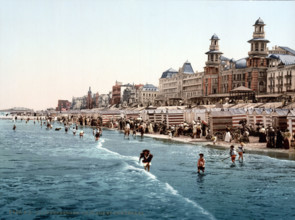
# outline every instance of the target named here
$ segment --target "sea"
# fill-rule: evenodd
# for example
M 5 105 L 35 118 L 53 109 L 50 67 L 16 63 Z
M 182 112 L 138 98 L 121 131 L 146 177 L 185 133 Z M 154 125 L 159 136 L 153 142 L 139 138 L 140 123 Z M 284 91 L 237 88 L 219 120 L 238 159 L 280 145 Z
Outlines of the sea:
M 277 159 L 262 155 L 248 154 L 246 149 L 243 163 L 237 162 L 234 167 L 229 158 L 229 150 L 207 148 L 199 144 L 187 144 L 166 140 L 138 136 L 126 138 L 122 132 L 104 129 L 102 137 L 96 142 L 91 128 L 80 127 L 74 136 L 71 129 L 67 134 L 62 124 L 55 122 L 52 129 L 47 129 L 39 123 L 20 121 L 0 120 L 0 219 L 195 219 L 243 219 L 247 220 L 252 219 L 282 220 L 295 219 L 295 161 Z M 150 172 L 145 171 L 139 161 L 139 156 L 143 149 L 149 149 L 153 156 Z M 206 161 L 205 174 L 197 174 L 197 162 L 199 153 L 203 153 Z M 80 139 L 79 134 L 80 130 L 84 130 L 84 137 Z M 16 123 L 16 130 L 11 129 Z M 61 128 L 58 132 L 54 128 Z

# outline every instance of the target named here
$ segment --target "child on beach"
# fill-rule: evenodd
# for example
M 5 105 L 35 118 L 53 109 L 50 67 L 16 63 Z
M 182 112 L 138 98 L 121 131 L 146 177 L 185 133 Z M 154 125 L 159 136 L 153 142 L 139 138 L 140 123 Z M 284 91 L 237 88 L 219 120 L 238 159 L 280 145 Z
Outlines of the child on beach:
M 237 154 L 235 149 L 233 144 L 232 146 L 231 144 L 230 149 L 230 154 L 232 163 L 235 164 L 235 159 Z
M 237 150 L 239 155 L 239 159 L 238 157 L 239 162 L 243 162 L 244 145 L 246 145 L 242 142 L 241 141 L 239 148 L 238 146 L 238 150 Z M 240 161 L 241 158 L 242 161 Z
M 200 157 L 197 164 L 198 168 L 198 172 L 199 174 L 201 170 L 204 174 L 205 168 L 205 159 L 203 158 L 204 156 L 204 154 L 200 153 L 199 155 Z

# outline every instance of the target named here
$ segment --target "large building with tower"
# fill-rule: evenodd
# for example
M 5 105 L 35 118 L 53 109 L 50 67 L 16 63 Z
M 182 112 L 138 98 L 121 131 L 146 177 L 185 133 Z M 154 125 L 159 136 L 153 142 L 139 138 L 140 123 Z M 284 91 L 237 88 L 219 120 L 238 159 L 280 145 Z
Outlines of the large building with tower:
M 219 38 L 215 33 L 210 39 L 209 51 L 206 52 L 207 58 L 203 73 L 193 72 L 191 67 L 189 72 L 182 70 L 191 65 L 187 62 L 177 71 L 170 69 L 164 72 L 159 81 L 160 97 L 169 105 L 177 103 L 194 103 L 198 104 L 203 103 L 214 103 L 230 97 L 230 93 L 233 89 L 238 90 L 238 88 L 255 92 L 255 99 L 246 101 L 274 101 L 279 100 L 284 95 L 294 100 L 295 96 L 295 51 L 287 47 L 277 46 L 270 50 L 267 48 L 270 41 L 265 38 L 265 23 L 260 17 L 253 25 L 254 29 L 252 37 L 249 41 L 249 51 L 246 57 L 236 60 L 226 57 L 220 49 Z

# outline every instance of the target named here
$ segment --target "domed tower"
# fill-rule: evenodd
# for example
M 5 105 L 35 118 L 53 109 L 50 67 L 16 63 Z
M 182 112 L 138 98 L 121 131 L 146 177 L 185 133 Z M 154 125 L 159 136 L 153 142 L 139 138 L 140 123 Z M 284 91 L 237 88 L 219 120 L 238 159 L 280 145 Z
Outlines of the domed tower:
M 260 18 L 255 22 L 254 27 L 253 38 L 247 42 L 251 44 L 251 47 L 249 53 L 248 51 L 249 56 L 248 63 L 248 67 L 266 67 L 266 57 L 268 56 L 267 43 L 269 43 L 269 42 L 265 37 L 264 27 L 265 25 L 262 19 Z
M 218 45 L 219 40 L 220 40 L 216 34 L 214 34 L 211 38 L 211 43 L 209 49 L 209 51 L 204 54 L 207 54 L 208 56 L 208 60 L 207 58 L 206 66 L 211 67 L 218 67 L 220 62 L 220 57 L 223 53 L 219 51 L 219 43 Z
M 251 45 L 250 51 L 248 52 L 249 56 L 247 60 L 247 66 L 250 70 L 247 74 L 248 87 L 250 88 L 258 94 L 262 94 L 266 93 L 267 89 L 266 90 L 267 74 L 267 58 L 268 54 L 267 45 L 269 42 L 265 37 L 264 27 L 265 25 L 262 19 L 260 18 L 255 22 L 254 27 L 253 37 L 252 39 L 248 41 Z
M 219 51 L 219 40 L 220 40 L 216 34 L 215 34 L 210 39 L 211 43 L 209 49 L 209 51 L 205 53 L 208 57 L 207 60 L 206 65 L 204 68 L 205 76 L 204 74 L 203 85 L 203 94 L 206 96 L 212 94 L 216 94 L 220 92 L 221 86 L 220 78 L 219 74 L 220 70 L 220 58 L 223 53 Z

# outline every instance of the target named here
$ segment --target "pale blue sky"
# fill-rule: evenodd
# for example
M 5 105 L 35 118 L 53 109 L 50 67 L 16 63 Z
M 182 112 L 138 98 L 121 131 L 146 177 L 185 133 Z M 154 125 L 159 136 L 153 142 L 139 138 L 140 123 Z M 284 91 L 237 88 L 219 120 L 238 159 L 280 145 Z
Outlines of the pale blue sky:
M 205 53 L 209 48 L 209 38 L 215 33 L 220 37 L 220 49 L 226 57 L 238 59 L 246 57 L 250 47 L 247 41 L 252 38 L 254 23 L 260 16 L 266 24 L 266 38 L 270 40 L 269 48 L 275 45 L 288 46 L 295 50 L 295 2 L 291 1 L 221 1 L 141 0 L 104 1 L 74 0 L 0 0 L 0 109 L 17 106 L 30 107 L 37 109 L 43 109 L 49 107 L 56 107 L 58 99 L 67 99 L 71 100 L 72 96 L 82 96 L 86 94 L 90 85 L 93 92 L 108 93 L 116 80 L 126 83 L 152 83 L 157 85 L 162 72 L 171 67 L 178 69 L 187 59 L 191 62 L 195 71 L 203 71 L 206 59 Z

